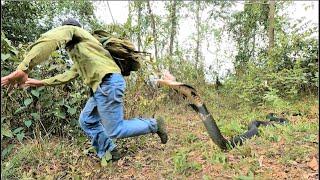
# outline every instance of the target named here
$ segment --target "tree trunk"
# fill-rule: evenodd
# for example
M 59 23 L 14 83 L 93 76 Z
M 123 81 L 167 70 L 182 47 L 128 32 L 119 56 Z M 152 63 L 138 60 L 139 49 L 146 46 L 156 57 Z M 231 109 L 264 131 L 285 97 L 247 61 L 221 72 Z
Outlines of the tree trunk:
M 128 2 L 128 17 L 127 22 L 131 23 L 130 24 L 129 37 L 130 41 L 133 41 L 133 36 L 132 38 L 133 33 L 131 32 L 133 32 L 132 27 L 132 13 L 131 2 Z
M 141 49 L 142 44 L 141 41 L 141 16 L 142 16 L 141 14 L 142 10 L 142 6 L 141 2 L 137 2 L 138 4 L 138 30 L 137 34 L 138 38 L 137 36 L 138 44 L 138 51 L 142 50 Z
M 155 20 L 151 9 L 150 2 L 151 1 L 147 1 L 147 3 L 149 14 L 151 20 L 151 24 L 152 28 L 154 41 L 155 55 L 155 59 L 158 60 L 158 56 L 157 45 L 157 36 L 156 31 Z
M 176 34 L 176 24 L 177 26 L 176 17 L 176 9 L 177 1 L 175 0 L 173 0 L 173 2 L 171 10 L 171 29 L 170 40 L 169 51 L 169 55 L 172 56 L 173 52 L 173 48 L 174 38 Z
M 195 56 L 196 63 L 196 67 L 199 68 L 199 62 L 200 46 L 200 0 L 197 0 L 196 3 L 196 26 L 197 32 L 196 47 L 196 58 Z
M 137 36 L 138 42 L 138 51 L 142 50 L 141 49 L 142 44 L 141 41 L 141 20 L 142 14 L 141 16 L 142 8 L 142 2 L 138 1 L 134 2 L 135 3 L 139 3 L 137 4 L 138 6 L 138 30 L 137 34 L 138 38 Z
M 269 47 L 269 52 L 271 51 L 274 46 L 274 24 L 275 8 L 275 2 L 274 0 L 270 0 L 269 3 L 269 14 L 268 18 L 269 24 L 268 31 Z

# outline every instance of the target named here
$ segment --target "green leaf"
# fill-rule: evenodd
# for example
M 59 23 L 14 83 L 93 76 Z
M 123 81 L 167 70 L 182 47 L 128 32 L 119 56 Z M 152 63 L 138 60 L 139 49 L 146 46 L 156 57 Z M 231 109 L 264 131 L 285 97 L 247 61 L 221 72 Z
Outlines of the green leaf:
M 6 118 L 7 117 L 1 117 L 1 123 L 3 123 Z
M 20 52 L 18 51 L 14 48 L 9 50 L 16 55 Z
M 54 110 L 54 115 L 57 117 L 64 119 L 65 117 L 65 113 L 60 111 L 60 109 L 55 111 Z
M 8 155 L 9 155 L 12 150 L 14 146 L 13 144 L 9 144 L 2 152 L 1 154 L 2 160 L 4 158 Z
M 25 123 L 24 124 L 29 128 L 31 126 L 32 122 L 31 120 L 27 120 L 23 122 Z
M 101 166 L 104 167 L 108 165 L 108 161 L 109 163 L 112 159 L 112 156 L 110 152 L 108 150 L 102 158 L 101 161 Z
M 36 120 L 40 120 L 40 115 L 37 113 L 31 113 L 31 116 Z
M 1 135 L 12 138 L 13 136 L 13 134 L 11 130 L 10 129 L 8 124 L 2 124 L 1 127 Z
M 76 113 L 76 109 L 74 108 L 68 108 L 68 111 L 67 111 L 70 115 L 74 115 Z
M 63 99 L 59 101 L 58 104 L 59 105 L 63 106 L 64 104 L 64 99 Z
M 23 111 L 26 107 L 20 107 L 13 113 L 16 114 L 17 114 Z
M 24 137 L 25 137 L 24 132 L 22 132 L 16 135 L 16 136 L 18 140 L 18 141 L 22 141 Z
M 22 130 L 23 130 L 23 127 L 18 127 L 20 128 L 16 128 L 13 132 L 13 134 L 17 134 L 18 133 Z
M 11 41 L 6 38 L 4 38 L 4 40 L 10 47 L 11 45 Z
M 9 54 L 2 54 L 1 52 L 1 61 L 5 61 L 7 59 L 11 57 L 11 55 Z
M 38 89 L 36 90 L 31 90 L 31 94 L 37 97 L 39 97 L 39 93 L 40 94 Z
M 24 105 L 27 106 L 32 103 L 33 99 L 32 98 L 28 98 L 24 100 Z

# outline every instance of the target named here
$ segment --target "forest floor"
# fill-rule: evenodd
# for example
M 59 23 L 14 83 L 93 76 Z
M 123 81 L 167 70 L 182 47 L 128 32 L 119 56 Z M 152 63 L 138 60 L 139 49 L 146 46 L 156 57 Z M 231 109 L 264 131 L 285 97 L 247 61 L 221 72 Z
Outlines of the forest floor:
M 93 154 L 86 154 L 85 150 L 91 146 L 85 136 L 74 137 L 69 139 L 54 136 L 48 139 L 40 140 L 30 139 L 15 147 L 12 154 L 1 162 L 2 178 L 7 179 L 206 179 L 319 179 L 318 167 L 319 157 L 318 147 L 319 143 L 319 112 L 318 99 L 314 97 L 296 102 L 285 108 L 288 113 L 283 116 L 289 120 L 289 124 L 283 126 L 279 125 L 272 127 L 263 127 L 259 136 L 249 140 L 242 146 L 226 152 L 221 151 L 210 139 L 198 115 L 185 105 L 169 105 L 158 110 L 157 114 L 161 114 L 165 119 L 169 136 L 168 144 L 162 145 L 157 135 L 153 134 L 137 137 L 117 140 L 118 148 L 123 156 L 119 161 L 111 163 L 106 167 L 101 167 L 98 158 Z M 207 102 L 208 109 L 213 115 L 222 132 L 227 138 L 244 132 L 248 123 L 254 119 L 264 120 L 266 115 L 270 112 L 280 113 L 281 109 L 276 109 L 270 107 L 254 108 L 247 106 L 240 106 L 229 99 L 222 99 L 215 95 L 212 101 Z M 293 116 L 289 114 L 298 110 L 302 112 L 300 116 Z

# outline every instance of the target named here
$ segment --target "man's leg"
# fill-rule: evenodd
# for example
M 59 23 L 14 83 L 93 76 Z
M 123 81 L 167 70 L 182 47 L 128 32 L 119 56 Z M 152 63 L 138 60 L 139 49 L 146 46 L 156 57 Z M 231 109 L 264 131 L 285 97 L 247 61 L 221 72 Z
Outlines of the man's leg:
M 108 136 L 105 130 L 105 129 L 101 123 L 99 115 L 97 109 L 96 101 L 92 96 L 87 102 L 84 109 L 82 111 L 79 120 L 80 126 L 84 131 L 91 139 L 92 140 L 92 144 L 95 148 L 97 152 L 97 154 L 100 158 L 104 155 L 106 151 L 111 151 L 115 148 L 115 144 L 112 141 Z
M 141 135 L 151 133 L 155 133 L 158 129 L 156 120 L 151 118 L 149 119 L 135 118 L 128 120 L 123 120 L 123 98 L 125 87 L 125 81 L 121 74 L 112 74 L 109 78 L 104 80 L 100 85 L 94 95 L 97 105 L 98 110 L 101 120 L 101 122 L 105 128 L 108 135 L 112 138 L 122 138 Z

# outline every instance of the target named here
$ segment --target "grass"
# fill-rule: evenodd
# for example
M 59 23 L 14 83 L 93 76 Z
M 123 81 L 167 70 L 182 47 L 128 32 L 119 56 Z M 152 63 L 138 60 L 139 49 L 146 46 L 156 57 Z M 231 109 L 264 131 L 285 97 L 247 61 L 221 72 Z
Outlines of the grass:
M 319 160 L 318 145 L 319 119 L 318 102 L 311 98 L 298 102 L 290 103 L 292 107 L 286 107 L 285 110 L 293 111 L 300 110 L 304 112 L 302 116 L 284 115 L 291 121 L 287 126 L 266 127 L 261 129 L 260 135 L 246 142 L 241 146 L 226 152 L 221 151 L 210 139 L 199 117 L 190 108 L 186 108 L 185 104 L 179 105 L 172 104 L 160 106 L 157 113 L 162 115 L 166 120 L 170 141 L 165 145 L 160 144 L 159 138 L 155 135 L 149 135 L 117 140 L 120 152 L 125 156 L 117 162 L 112 163 L 107 167 L 101 168 L 97 157 L 82 152 L 90 145 L 84 136 L 78 136 L 71 140 L 58 137 L 52 137 L 43 141 L 27 140 L 13 149 L 11 154 L 2 161 L 1 170 L 1 178 L 6 179 L 139 179 L 237 179 L 241 180 L 258 179 L 318 179 L 318 172 L 310 168 L 308 164 L 314 156 Z M 236 106 L 237 102 L 227 97 L 211 95 L 212 101 L 207 103 L 209 109 L 225 136 L 230 137 L 245 131 L 249 122 L 254 119 L 264 119 L 266 114 L 275 110 L 269 106 L 260 107 Z M 281 109 L 277 109 L 276 113 L 280 113 Z

